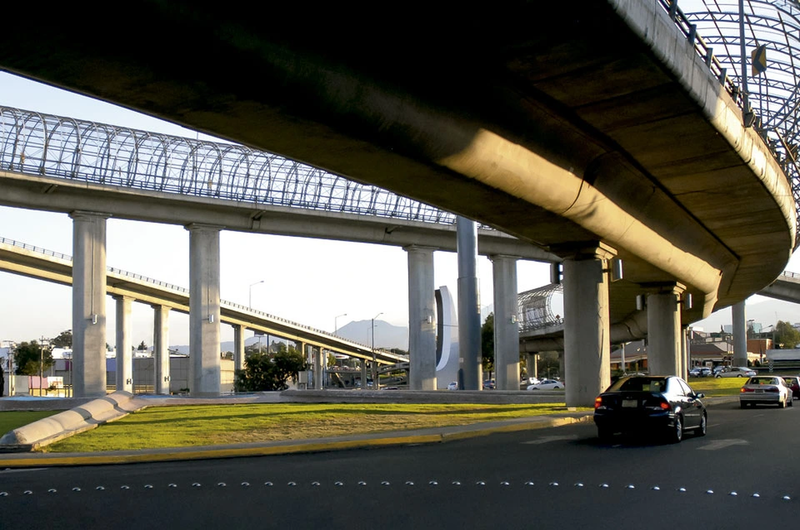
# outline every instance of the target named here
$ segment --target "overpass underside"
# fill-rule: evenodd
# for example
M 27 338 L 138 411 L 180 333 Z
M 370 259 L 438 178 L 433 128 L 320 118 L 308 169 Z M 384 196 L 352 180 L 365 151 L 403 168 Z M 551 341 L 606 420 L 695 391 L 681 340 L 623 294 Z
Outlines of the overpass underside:
M 789 182 L 756 133 L 742 126 L 742 111 L 658 2 L 638 0 L 577 0 L 570 2 L 497 2 L 474 9 L 406 2 L 389 16 L 373 16 L 354 4 L 338 3 L 309 10 L 307 5 L 260 5 L 234 0 L 223 5 L 183 1 L 143 3 L 112 19 L 103 20 L 106 4 L 58 5 L 38 13 L 35 32 L 20 24 L 6 28 L 0 59 L 2 68 L 128 106 L 205 132 L 262 148 L 482 221 L 570 260 L 623 258 L 626 278 L 612 285 L 608 302 L 609 322 L 621 322 L 635 314 L 638 294 L 674 294 L 675 285 L 693 296 L 693 305 L 683 304 L 681 321 L 694 322 L 765 287 L 782 271 L 795 245 L 795 211 Z M 113 44 L 98 38 L 97 26 L 113 28 Z M 11 5 L 9 21 L 27 16 Z

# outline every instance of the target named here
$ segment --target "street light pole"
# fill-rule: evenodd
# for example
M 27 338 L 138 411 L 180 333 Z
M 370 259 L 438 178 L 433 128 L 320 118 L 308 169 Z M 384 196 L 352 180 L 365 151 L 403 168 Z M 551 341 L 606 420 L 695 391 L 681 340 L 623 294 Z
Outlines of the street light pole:
M 338 318 L 342 317 L 347 316 L 346 312 L 345 314 L 337 315 L 335 318 L 335 329 L 334 334 L 335 336 L 338 332 Z
M 248 305 L 248 309 L 252 309 L 252 287 L 259 284 L 263 284 L 265 280 L 261 280 L 261 281 L 256 282 L 249 285 L 249 294 Z
M 376 314 L 372 319 L 371 332 L 371 345 L 373 362 L 372 367 L 374 387 L 379 390 L 380 388 L 378 377 L 377 364 L 376 359 L 374 337 L 374 329 L 375 321 L 383 312 Z

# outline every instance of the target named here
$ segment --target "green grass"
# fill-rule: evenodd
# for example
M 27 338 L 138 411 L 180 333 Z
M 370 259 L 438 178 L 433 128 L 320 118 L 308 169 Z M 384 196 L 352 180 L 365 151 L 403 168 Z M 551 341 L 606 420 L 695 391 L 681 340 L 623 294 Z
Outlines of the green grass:
M 196 446 L 301 439 L 469 424 L 488 421 L 565 412 L 564 404 L 525 404 L 503 405 L 450 404 L 238 404 L 232 405 L 157 407 L 145 409 L 117 421 L 59 442 L 47 448 L 47 452 L 87 452 Z
M 4 411 L 0 413 L 0 437 L 5 434 L 17 428 L 28 424 L 38 420 L 58 413 L 58 411 Z
M 739 395 L 739 390 L 748 379 L 746 378 L 720 378 L 706 377 L 704 378 L 689 378 L 689 384 L 694 391 L 698 393 L 703 393 L 707 396 L 726 396 Z

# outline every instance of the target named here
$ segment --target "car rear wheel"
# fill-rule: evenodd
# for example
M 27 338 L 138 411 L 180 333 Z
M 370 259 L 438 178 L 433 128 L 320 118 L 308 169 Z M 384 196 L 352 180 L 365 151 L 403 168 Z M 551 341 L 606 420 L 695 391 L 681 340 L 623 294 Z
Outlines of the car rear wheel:
M 671 430 L 668 435 L 668 443 L 678 443 L 682 441 L 683 435 L 683 421 L 681 417 L 676 417 L 675 424 Z

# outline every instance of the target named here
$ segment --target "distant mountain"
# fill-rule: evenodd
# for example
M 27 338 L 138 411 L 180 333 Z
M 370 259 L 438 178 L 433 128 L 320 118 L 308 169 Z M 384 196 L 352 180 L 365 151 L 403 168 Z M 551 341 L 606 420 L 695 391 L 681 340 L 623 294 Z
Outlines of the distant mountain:
M 376 348 L 381 348 L 388 349 L 397 348 L 408 351 L 408 327 L 403 327 L 395 326 L 380 320 L 376 320 L 374 331 L 374 344 Z M 365 320 L 351 322 L 339 328 L 337 335 L 344 338 L 369 346 L 372 344 L 371 324 L 372 320 Z

